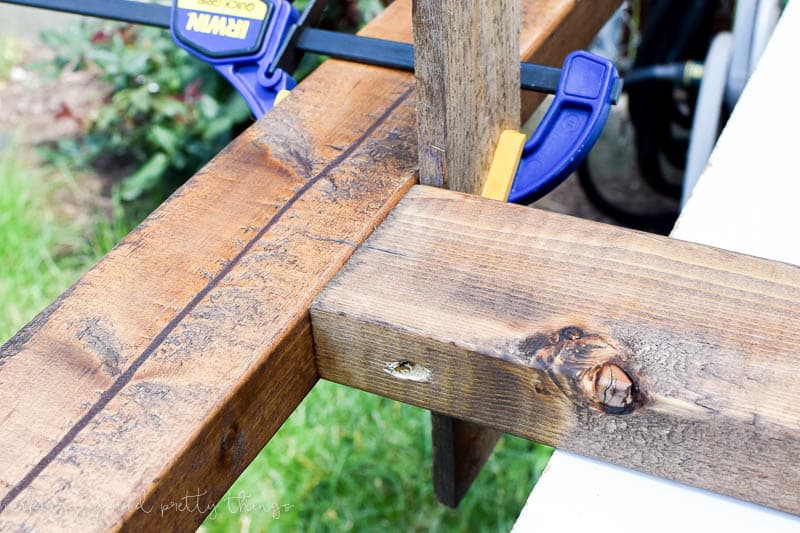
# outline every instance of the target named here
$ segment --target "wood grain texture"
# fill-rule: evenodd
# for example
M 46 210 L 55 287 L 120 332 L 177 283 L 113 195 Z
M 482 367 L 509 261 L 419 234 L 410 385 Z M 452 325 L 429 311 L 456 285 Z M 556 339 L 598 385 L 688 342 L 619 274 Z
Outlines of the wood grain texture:
M 413 0 L 413 18 L 418 115 L 417 119 L 420 183 L 476 194 L 482 189 L 500 133 L 505 129 L 519 129 L 520 105 L 519 91 L 520 73 L 518 64 L 520 1 L 514 0 Z
M 800 326 L 800 268 L 661 237 L 420 186 L 410 192 L 313 304 L 311 313 L 319 373 L 321 377 L 600 459 L 800 515 L 800 420 L 797 337 Z
M 432 458 L 434 490 L 438 500 L 443 504 L 453 508 L 457 507 L 479 474 L 492 453 L 503 433 L 481 424 L 431 411 Z
M 236 140 L 55 303 L 0 348 L 0 530 L 193 529 L 317 381 L 306 306 L 414 181 L 417 167 L 413 77 L 407 73 L 329 60 L 305 80 L 278 108 Z M 534 17 L 523 19 L 523 49 L 530 60 L 561 20 L 571 20 L 573 11 L 594 11 L 585 2 L 538 1 Z M 411 41 L 411 3 L 398 0 L 362 33 L 389 39 Z M 192 509 L 174 508 L 199 490 L 202 494 Z
M 482 190 L 501 133 L 506 129 L 519 130 L 520 100 L 517 96 L 520 79 L 518 61 L 520 4 L 517 0 L 413 0 L 413 18 L 420 183 L 473 194 Z M 502 434 L 469 422 L 432 412 L 432 461 L 434 491 L 440 502 L 451 507 L 457 506 L 488 459 Z

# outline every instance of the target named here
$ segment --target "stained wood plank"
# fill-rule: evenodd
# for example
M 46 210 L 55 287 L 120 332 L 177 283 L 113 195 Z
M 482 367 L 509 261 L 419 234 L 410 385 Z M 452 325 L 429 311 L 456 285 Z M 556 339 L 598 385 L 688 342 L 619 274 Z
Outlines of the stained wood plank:
M 415 47 L 417 120 L 420 183 L 478 195 L 483 187 L 499 136 L 506 129 L 519 130 L 520 100 L 517 96 L 520 78 L 517 62 L 519 43 L 519 2 L 515 0 L 413 0 L 413 26 Z M 484 465 L 502 434 L 475 424 L 432 412 L 433 485 L 439 501 L 451 507 L 457 506 Z
M 431 411 L 432 459 L 432 474 L 435 494 L 440 502 L 455 509 L 468 491 L 492 453 L 503 433 L 480 424 Z
M 306 306 L 414 181 L 417 168 L 413 76 L 376 67 L 329 61 L 305 80 L 283 104 L 240 137 L 171 198 L 60 299 L 0 349 L 0 529 L 21 530 L 193 529 L 317 380 Z M 551 0 L 537 3 L 523 20 L 523 48 L 526 58 L 535 59 L 561 21 L 571 21 L 598 8 L 581 3 Z M 370 36 L 411 41 L 411 4 L 400 0 L 364 30 Z M 165 508 L 200 489 L 204 494 L 197 502 L 198 513 Z
M 520 107 L 519 89 L 520 75 L 518 64 L 520 2 L 515 0 L 414 0 L 413 18 L 418 115 L 417 119 L 420 183 L 476 194 L 482 189 L 498 138 L 503 129 L 519 129 Z
M 800 326 L 800 268 L 679 241 L 420 186 L 413 189 L 317 299 L 311 310 L 319 374 L 329 379 L 589 456 L 800 515 L 800 420 L 797 337 Z

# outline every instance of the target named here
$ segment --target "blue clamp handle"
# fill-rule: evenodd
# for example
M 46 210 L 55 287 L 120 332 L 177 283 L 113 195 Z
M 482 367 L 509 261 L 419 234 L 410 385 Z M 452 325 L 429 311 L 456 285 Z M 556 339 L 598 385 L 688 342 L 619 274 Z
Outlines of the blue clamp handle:
M 228 2 L 229 8 L 224 3 L 195 0 L 173 0 L 171 31 L 173 39 L 179 46 L 193 55 L 210 64 L 228 80 L 244 98 L 256 118 L 260 118 L 274 106 L 276 96 L 282 90 L 290 90 L 297 84 L 286 71 L 279 69 L 270 70 L 280 53 L 282 44 L 289 30 L 300 18 L 298 11 L 286 0 L 250 0 L 246 2 Z
M 567 178 L 588 154 L 602 131 L 610 111 L 614 93 L 618 88 L 619 74 L 611 61 L 584 51 L 577 51 L 570 54 L 565 60 L 555 98 L 537 129 L 524 146 L 520 162 L 508 198 L 509 203 L 529 204 L 550 192 Z

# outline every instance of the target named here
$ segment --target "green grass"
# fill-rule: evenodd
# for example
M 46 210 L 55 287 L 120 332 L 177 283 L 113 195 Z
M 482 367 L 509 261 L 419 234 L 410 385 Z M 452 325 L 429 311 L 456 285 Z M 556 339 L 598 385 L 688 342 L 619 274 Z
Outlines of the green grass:
M 21 161 L 13 141 L 10 146 L 0 147 L 0 267 L 0 342 L 10 337 L 65 290 L 135 226 L 155 205 L 123 209 L 118 199 L 113 202 L 113 212 L 111 218 L 98 210 L 91 224 L 81 226 L 60 217 L 52 196 L 57 189 L 78 187 L 68 169 L 50 169 L 46 174 Z
M 68 243 L 71 237 L 62 224 L 56 223 L 53 211 L 47 208 L 47 197 L 51 192 L 40 174 L 21 164 L 16 158 L 13 147 L 7 147 L 0 152 L 0 229 L 0 305 L 4 311 L 0 315 L 0 339 L 6 339 L 63 291 L 78 276 L 74 268 L 64 266 L 58 256 L 58 250 Z
M 430 414 L 423 410 L 326 382 L 321 381 L 229 491 L 201 528 L 209 532 L 246 531 L 378 531 L 382 529 L 405 531 L 508 531 L 521 510 L 530 491 L 549 458 L 551 449 L 506 435 L 458 510 L 450 510 L 438 504 L 433 494 L 431 474 Z

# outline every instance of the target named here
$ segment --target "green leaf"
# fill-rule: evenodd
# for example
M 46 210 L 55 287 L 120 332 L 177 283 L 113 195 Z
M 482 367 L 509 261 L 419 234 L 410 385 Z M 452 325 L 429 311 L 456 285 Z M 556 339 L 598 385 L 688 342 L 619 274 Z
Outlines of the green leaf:
M 147 89 L 147 87 L 140 87 L 130 92 L 130 104 L 133 111 L 143 113 L 148 111 L 152 100 L 152 96 Z
M 89 59 L 94 62 L 107 73 L 112 74 L 116 74 L 120 72 L 120 59 L 116 54 L 111 51 L 103 49 L 95 49 L 91 49 L 88 55 Z
M 179 137 L 177 133 L 163 126 L 157 125 L 152 127 L 148 133 L 148 140 L 170 155 L 174 154 L 178 150 L 180 141 Z
M 94 125 L 94 129 L 105 130 L 112 128 L 113 125 L 119 122 L 119 115 L 116 109 L 111 106 L 102 106 L 99 110 Z
M 120 194 L 121 198 L 126 201 L 131 201 L 139 198 L 142 194 L 151 190 L 160 182 L 169 165 L 169 159 L 165 153 L 156 153 L 136 173 L 122 180 Z
M 208 119 L 212 119 L 218 116 L 219 110 L 219 103 L 212 97 L 208 95 L 203 95 L 199 101 L 199 108 L 201 113 L 204 117 Z
M 130 52 L 123 54 L 122 59 L 123 59 L 121 71 L 127 74 L 134 75 L 141 73 L 146 69 L 149 58 L 148 54 L 145 52 L 140 51 L 136 52 Z
M 186 105 L 172 97 L 162 97 L 153 99 L 153 106 L 156 112 L 170 118 L 185 114 L 187 111 Z
M 229 137 L 233 125 L 231 119 L 225 116 L 223 116 L 209 122 L 203 132 L 203 138 L 208 141 L 216 139 L 227 134 Z

